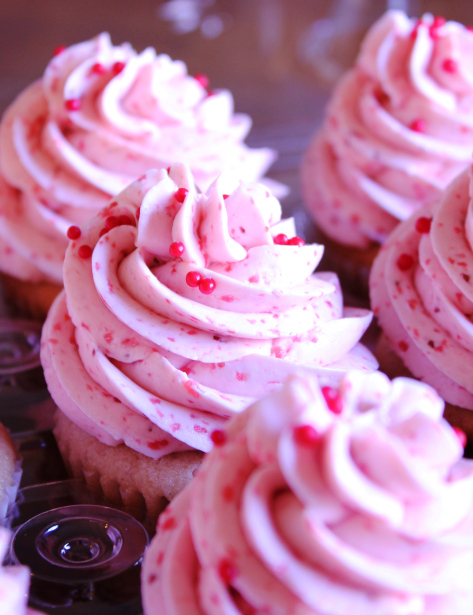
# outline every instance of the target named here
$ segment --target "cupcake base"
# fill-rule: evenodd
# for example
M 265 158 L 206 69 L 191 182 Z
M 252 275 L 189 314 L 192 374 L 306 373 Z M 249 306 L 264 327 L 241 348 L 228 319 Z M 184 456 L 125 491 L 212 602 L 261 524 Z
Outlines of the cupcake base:
M 18 317 L 23 317 L 35 320 L 44 321 L 51 305 L 56 297 L 61 291 L 63 287 L 61 285 L 50 282 L 33 282 L 21 280 L 2 273 L 1 280 L 5 298 L 10 311 L 14 310 L 14 315 Z
M 56 423 L 54 434 L 68 473 L 73 477 L 83 479 L 91 490 L 104 496 L 109 504 L 128 512 L 143 522 L 149 528 L 155 528 L 156 519 L 169 502 L 191 481 L 202 460 L 203 453 L 196 451 L 188 451 L 172 453 L 156 460 L 135 451 L 123 444 L 114 447 L 105 445 L 75 425 L 58 409 L 55 417 Z
M 339 277 L 342 288 L 344 292 L 356 298 L 364 305 L 369 306 L 369 277 L 372 264 L 378 253 L 380 248 L 379 244 L 373 243 L 367 249 L 362 249 L 337 243 L 326 235 L 318 228 L 315 233 L 315 242 L 325 246 L 324 254 L 319 268 L 322 270 L 334 271 Z
M 391 379 L 402 376 L 415 378 L 404 364 L 401 359 L 392 349 L 386 336 L 382 333 L 377 342 L 374 354 L 379 362 L 379 369 L 388 375 Z M 444 418 L 452 425 L 459 428 L 464 431 L 467 436 L 469 447 L 473 446 L 473 411 L 445 402 Z

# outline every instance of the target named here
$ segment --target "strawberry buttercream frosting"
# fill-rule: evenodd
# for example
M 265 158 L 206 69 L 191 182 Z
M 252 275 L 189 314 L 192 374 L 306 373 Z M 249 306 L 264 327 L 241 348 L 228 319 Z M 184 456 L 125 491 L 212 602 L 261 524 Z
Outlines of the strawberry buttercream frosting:
M 337 242 L 363 249 L 372 244 L 382 244 L 398 222 L 407 218 L 416 210 L 438 200 L 446 186 L 468 165 L 473 147 L 473 31 L 456 22 L 446 22 L 443 18 L 424 15 L 421 20 L 410 19 L 401 11 L 389 11 L 369 31 L 363 43 L 355 67 L 344 76 L 332 96 L 323 126 L 315 136 L 305 156 L 302 169 L 303 189 L 306 205 L 323 232 Z
M 370 280 L 370 293 L 373 310 L 392 348 L 414 375 L 435 387 L 446 401 L 454 405 L 473 410 L 473 384 L 471 376 L 473 365 L 473 215 L 471 170 L 467 170 L 450 185 L 439 204 L 421 210 L 399 226 L 383 247 L 374 263 Z
M 145 554 L 142 588 L 145 615 L 179 613 L 233 614 L 242 613 L 342 615 L 411 615 L 415 614 L 444 615 L 470 613 L 473 603 L 471 576 L 473 569 L 473 462 L 463 459 L 461 436 L 442 418 L 443 400 L 426 384 L 402 378 L 391 381 L 382 373 L 346 375 L 338 389 L 321 388 L 316 380 L 292 375 L 282 390 L 258 402 L 228 425 L 217 441 L 221 442 L 204 461 L 195 479 L 171 504 L 159 519 L 158 533 Z
M 155 459 L 173 451 L 191 447 L 206 452 L 212 447 L 211 433 L 262 395 L 280 387 L 287 375 L 297 370 L 318 374 L 326 384 L 337 382 L 348 369 L 373 370 L 378 366 L 370 352 L 358 342 L 373 317 L 366 309 L 345 308 L 337 277 L 331 273 L 313 273 L 324 251 L 321 245 L 306 245 L 295 233 L 293 219 L 281 220 L 281 205 L 263 185 L 247 186 L 239 182 L 230 193 L 222 193 L 221 184 L 229 186 L 224 177 L 215 181 L 206 193 L 197 192 L 189 168 L 177 163 L 168 170 L 150 170 L 119 195 L 82 230 L 75 226 L 64 264 L 65 292 L 54 302 L 43 330 L 42 361 L 50 392 L 61 410 L 80 427 L 108 445 L 124 444 Z
M 233 98 L 228 90 L 208 90 L 208 79 L 203 75 L 189 76 L 185 65 L 149 48 L 138 54 L 127 44 L 113 47 L 108 34 L 104 33 L 91 40 L 59 51 L 48 64 L 43 77 L 20 94 L 3 116 L 0 133 L 0 270 L 23 280 L 62 282 L 62 263 L 67 243 L 66 232 L 71 223 L 79 224 L 89 218 L 142 173 L 151 168 L 165 168 L 175 161 L 186 162 L 192 168 L 198 187 L 205 190 L 224 169 L 236 172 L 239 177 L 249 182 L 257 182 L 275 158 L 275 152 L 268 149 L 249 149 L 243 142 L 251 126 L 251 120 L 247 115 L 233 113 Z

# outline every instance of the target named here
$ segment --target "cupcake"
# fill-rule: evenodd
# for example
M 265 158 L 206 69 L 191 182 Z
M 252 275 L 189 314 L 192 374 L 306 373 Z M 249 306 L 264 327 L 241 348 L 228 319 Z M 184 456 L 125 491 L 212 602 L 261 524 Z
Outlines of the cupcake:
M 30 581 L 30 570 L 25 566 L 0 566 L 0 613 L 7 615 L 40 615 L 39 612 L 27 608 L 28 592 Z M 0 563 L 3 561 L 8 552 L 10 541 L 10 531 L 3 527 L 0 527 Z
M 4 524 L 10 505 L 14 502 L 21 477 L 21 472 L 20 463 L 16 448 L 7 429 L 0 423 L 0 526 Z
M 323 246 L 307 245 L 296 235 L 292 219 L 281 220 L 281 203 L 262 185 L 248 186 L 239 182 L 227 193 L 230 178 L 216 180 L 205 194 L 197 192 L 188 166 L 176 164 L 165 170 L 148 171 L 124 191 L 82 229 L 77 228 L 66 253 L 64 268 L 65 292 L 54 302 L 43 329 L 41 357 L 50 393 L 60 409 L 56 436 L 63 457 L 75 476 L 84 476 L 91 486 L 100 486 L 112 504 L 144 501 L 147 511 L 154 516 L 194 472 L 203 454 L 212 448 L 212 432 L 219 430 L 230 416 L 239 413 L 258 398 L 280 387 L 287 376 L 295 371 L 318 374 L 326 386 L 336 383 L 347 369 L 372 370 L 378 366 L 372 354 L 358 342 L 373 317 L 367 310 L 345 307 L 336 274 L 312 273 L 322 256 Z M 140 485 L 136 484 L 142 465 L 146 468 Z
M 459 426 L 472 438 L 473 433 L 473 381 L 471 376 L 473 365 L 473 262 L 472 243 L 473 215 L 471 170 L 466 170 L 451 184 L 438 204 L 421 210 L 399 226 L 384 245 L 374 263 L 370 279 L 370 290 L 372 306 L 384 335 L 377 352 L 383 370 L 392 376 L 404 370 L 434 387 L 446 401 L 446 417 L 454 424 Z
M 340 273 L 342 283 L 358 294 L 367 294 L 369 269 L 380 247 L 397 224 L 424 206 L 437 201 L 445 188 L 469 163 L 473 146 L 473 81 L 471 70 L 473 55 L 473 32 L 459 23 L 447 22 L 442 18 L 425 15 L 419 20 L 410 19 L 400 11 L 389 11 L 370 29 L 363 43 L 354 68 L 344 76 L 333 93 L 323 125 L 310 144 L 302 165 L 302 186 L 305 203 L 316 224 L 326 248 L 327 263 Z
M 282 390 L 254 404 L 249 410 L 232 421 L 219 436 L 220 445 L 206 458 L 194 482 L 186 488 L 161 516 L 157 534 L 145 554 L 142 578 L 144 615 L 192 613 L 299 613 L 319 615 L 470 614 L 473 604 L 471 577 L 473 570 L 473 461 L 463 459 L 461 436 L 442 418 L 443 402 L 432 388 L 411 379 L 389 380 L 383 373 L 348 373 L 338 389 L 328 392 L 313 379 L 291 376 Z
M 62 264 L 68 240 L 67 231 L 70 226 L 80 224 L 96 213 L 116 194 L 149 168 L 166 168 L 175 161 L 184 161 L 192 168 L 198 187 L 204 191 L 223 169 L 234 171 L 243 179 L 252 183 L 260 178 L 275 158 L 275 153 L 268 149 L 250 149 L 242 143 L 251 126 L 250 117 L 241 114 L 233 115 L 233 98 L 227 90 L 209 90 L 205 75 L 188 76 L 185 64 L 157 54 L 151 47 L 138 54 L 127 44 L 112 47 L 108 33 L 104 33 L 90 41 L 57 50 L 42 78 L 21 93 L 5 113 L 0 128 L 0 268 L 5 278 L 5 287 L 12 301 L 30 315 L 42 317 L 62 286 Z

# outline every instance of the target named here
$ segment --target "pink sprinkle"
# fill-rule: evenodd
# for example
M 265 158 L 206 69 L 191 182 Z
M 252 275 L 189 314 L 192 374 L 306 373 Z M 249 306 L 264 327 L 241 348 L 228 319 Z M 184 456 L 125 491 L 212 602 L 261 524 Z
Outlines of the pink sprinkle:
M 296 443 L 305 446 L 312 446 L 319 441 L 320 435 L 315 428 L 311 425 L 299 425 L 294 428 L 293 432 L 293 436 Z
M 215 281 L 211 278 L 204 278 L 200 281 L 199 288 L 200 292 L 206 295 L 209 295 L 213 293 L 216 287 L 216 285 Z
M 406 271 L 412 268 L 414 261 L 413 257 L 409 254 L 403 253 L 398 258 L 396 262 L 398 268 L 402 271 Z
M 227 436 L 225 431 L 221 430 L 215 430 L 211 433 L 210 437 L 215 446 L 222 446 L 226 443 L 227 439 Z
M 338 391 L 332 387 L 326 386 L 321 389 L 323 395 L 328 406 L 329 410 L 335 414 L 340 414 L 343 409 L 343 404 L 342 399 Z
M 175 198 L 178 202 L 183 203 L 189 191 L 187 191 L 189 190 L 184 188 L 180 188 L 176 191 L 175 196 Z
M 426 234 L 430 232 L 432 219 L 431 218 L 423 217 L 419 217 L 416 222 L 415 227 L 418 232 L 422 234 Z
M 191 271 L 187 273 L 186 278 L 186 282 L 189 286 L 194 288 L 199 286 L 199 285 L 201 281 L 202 277 L 200 273 L 196 271 Z
M 79 227 L 75 226 L 70 226 L 68 229 L 67 233 L 67 237 L 71 240 L 77 240 L 81 235 L 81 231 Z
M 281 233 L 281 234 L 276 235 L 273 239 L 274 244 L 279 245 L 287 245 L 288 243 L 288 239 L 287 235 Z
M 181 242 L 172 242 L 169 248 L 169 252 L 171 256 L 178 258 L 179 257 L 184 253 L 185 249 L 184 244 Z
M 91 257 L 92 253 L 92 248 L 88 245 L 84 244 L 79 247 L 78 252 L 79 257 L 83 259 L 87 259 Z
M 116 75 L 122 72 L 125 67 L 125 63 L 120 61 L 118 61 L 114 63 L 112 67 L 112 72 Z
M 462 448 L 465 448 L 467 441 L 467 437 L 464 431 L 457 427 L 453 427 L 453 430 L 459 441 Z
M 59 55 L 68 48 L 67 47 L 67 46 L 62 45 L 56 47 L 53 52 L 53 56 L 55 56 Z
M 456 72 L 457 68 L 457 63 L 454 59 L 448 58 L 449 59 L 445 59 L 442 65 L 442 67 L 445 71 L 449 73 L 453 73 Z
M 421 119 L 417 119 L 417 120 L 412 121 L 409 127 L 413 131 L 421 133 L 425 133 L 426 129 L 426 124 L 425 120 Z
M 99 63 L 94 63 L 96 64 L 93 64 L 90 70 L 90 73 L 100 75 L 105 73 L 106 72 L 106 68 L 103 64 Z
M 197 74 L 195 76 L 194 74 L 194 79 L 205 89 L 207 89 L 209 85 L 209 80 L 206 74 Z
M 65 108 L 69 111 L 76 111 L 80 110 L 81 106 L 81 102 L 80 99 L 69 99 L 65 101 Z

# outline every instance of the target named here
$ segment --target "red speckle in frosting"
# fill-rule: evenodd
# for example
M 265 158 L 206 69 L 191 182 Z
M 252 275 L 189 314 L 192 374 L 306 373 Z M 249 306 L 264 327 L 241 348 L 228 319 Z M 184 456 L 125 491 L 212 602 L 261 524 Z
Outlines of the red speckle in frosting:
M 215 281 L 211 278 L 204 278 L 200 281 L 199 286 L 199 288 L 200 292 L 206 295 L 212 294 L 214 291 L 216 287 L 216 285 Z
M 84 244 L 79 247 L 78 252 L 79 257 L 83 259 L 87 259 L 91 257 L 92 253 L 92 249 L 89 245 L 85 244 Z
M 220 562 L 218 569 L 218 573 L 220 577 L 224 583 L 229 584 L 238 576 L 238 571 L 237 567 L 233 563 L 226 559 L 225 559 Z
M 426 234 L 430 232 L 432 220 L 431 218 L 423 217 L 419 217 L 416 222 L 415 227 L 417 231 L 418 232 L 422 234 Z
M 106 343 L 110 344 L 114 341 L 113 340 L 114 337 L 112 332 L 109 331 L 103 335 L 103 339 L 104 339 Z
M 222 496 L 225 501 L 230 502 L 234 499 L 235 495 L 235 491 L 233 487 L 234 486 L 228 485 L 222 489 Z
M 202 433 L 203 434 L 208 433 L 208 431 L 206 428 L 196 424 L 193 427 L 194 431 L 198 433 Z
M 221 446 L 225 444 L 227 440 L 227 436 L 225 431 L 221 430 L 214 430 L 211 434 L 210 436 L 211 440 L 215 446 Z
M 406 271 L 412 268 L 413 264 L 414 264 L 414 260 L 412 256 L 406 253 L 402 253 L 398 258 L 396 262 L 397 267 L 402 271 Z
M 271 348 L 271 355 L 276 357 L 277 358 L 282 358 L 285 356 L 285 352 L 284 351 L 280 346 L 276 346 Z
M 281 233 L 281 234 L 276 235 L 273 239 L 274 244 L 279 245 L 287 245 L 288 241 L 288 239 L 287 235 Z
M 222 301 L 230 303 L 234 301 L 234 297 L 231 295 L 224 295 L 220 297 Z
M 259 276 L 258 274 L 256 274 L 252 276 L 248 279 L 249 284 L 250 283 L 258 283 L 259 281 Z
M 462 274 L 461 274 L 464 280 L 468 283 L 470 280 L 470 275 L 464 273 Z
M 164 522 L 160 524 L 160 529 L 163 531 L 174 529 L 177 525 L 175 518 L 170 516 Z
M 335 414 L 340 414 L 343 409 L 343 402 L 341 397 L 338 391 L 332 387 L 326 386 L 321 389 L 323 395 L 328 406 L 329 410 Z
M 185 388 L 192 396 L 197 398 L 200 397 L 200 393 L 196 390 L 195 389 L 195 382 L 192 380 L 187 380 L 183 382 L 184 389 Z
M 81 229 L 77 226 L 70 226 L 67 231 L 67 237 L 71 240 L 76 240 L 80 238 L 81 234 Z
M 408 350 L 409 346 L 405 341 L 400 341 L 398 344 L 399 349 L 403 352 L 405 352 Z
M 180 188 L 176 191 L 175 196 L 175 198 L 177 202 L 183 203 L 189 191 L 187 191 L 189 190 L 184 188 Z
M 320 435 L 315 428 L 311 425 L 300 425 L 295 427 L 293 431 L 293 435 L 294 441 L 298 444 L 305 446 L 312 446 L 319 441 Z
M 116 75 L 123 71 L 123 70 L 125 67 L 125 63 L 121 61 L 118 61 L 114 63 L 112 67 L 112 72 Z
M 165 439 L 161 440 L 155 440 L 147 443 L 148 448 L 152 450 L 160 450 L 168 445 L 168 441 Z
M 53 56 L 57 56 L 67 49 L 67 46 L 62 45 L 56 47 L 53 52 Z
M 422 22 L 421 20 L 418 20 L 414 26 L 410 34 L 410 38 L 414 40 L 416 39 L 418 32 L 420 26 Z
M 464 431 L 457 427 L 453 427 L 453 430 L 455 434 L 459 441 L 462 448 L 465 448 L 467 441 L 467 437 Z
M 178 423 L 174 423 L 170 425 L 170 428 L 173 433 L 177 431 L 181 428 L 181 425 Z
M 162 400 L 158 398 L 150 398 L 150 402 L 154 404 L 158 404 L 158 405 L 162 403 Z
M 138 207 L 135 213 L 136 219 L 139 220 L 140 216 L 140 207 Z
M 209 78 L 204 74 L 199 73 L 199 74 L 194 75 L 194 79 L 206 90 L 209 86 Z
M 113 216 L 108 216 L 105 220 L 105 227 L 107 230 L 111 230 L 111 229 L 116 227 L 119 226 L 119 221 L 117 216 L 111 215 Z
M 185 250 L 185 245 L 181 242 L 172 242 L 169 248 L 169 251 L 170 255 L 176 258 L 181 257 Z
M 153 584 L 157 579 L 157 575 L 153 574 L 150 574 L 147 579 L 147 583 L 149 584 Z
M 421 119 L 417 119 L 413 121 L 412 121 L 409 127 L 411 130 L 417 132 L 422 133 L 426 132 L 427 125 L 425 120 Z
M 297 236 L 294 237 L 288 240 L 288 245 L 296 246 L 301 247 L 305 245 L 305 241 L 301 238 Z
M 189 286 L 194 288 L 199 286 L 199 285 L 201 281 L 202 277 L 200 273 L 196 271 L 191 271 L 187 273 L 186 278 L 186 282 Z
M 454 59 L 450 58 L 446 58 L 442 64 L 442 68 L 447 72 L 452 73 L 456 72 L 457 68 L 457 63 Z
M 229 198 L 230 195 L 228 194 L 224 194 L 222 195 L 224 200 L 227 200 L 225 199 Z
M 244 373 L 236 372 L 236 378 L 238 381 L 242 381 L 244 382 L 248 380 L 249 379 L 249 375 L 246 373 Z
M 102 64 L 97 62 L 93 64 L 90 70 L 90 73 L 93 74 L 100 75 L 105 73 L 106 71 L 106 67 Z

